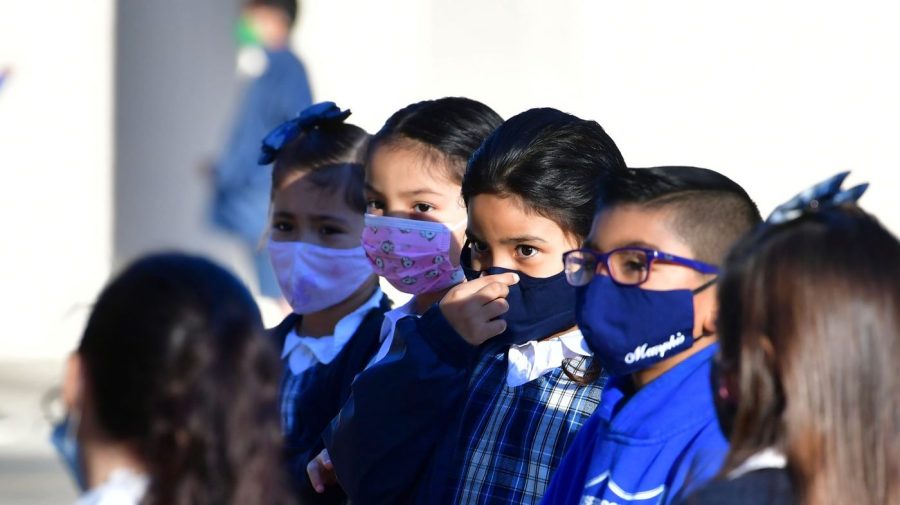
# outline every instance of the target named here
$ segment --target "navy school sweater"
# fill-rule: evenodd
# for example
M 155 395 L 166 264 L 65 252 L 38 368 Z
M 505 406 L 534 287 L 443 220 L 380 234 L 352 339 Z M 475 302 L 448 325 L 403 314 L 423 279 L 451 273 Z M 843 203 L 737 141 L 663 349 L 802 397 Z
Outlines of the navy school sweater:
M 353 383 L 351 396 L 324 436 L 339 481 L 354 505 L 407 504 L 431 504 L 450 503 L 455 499 L 453 489 L 460 484 L 452 481 L 457 472 L 462 419 L 469 396 L 469 378 L 474 366 L 489 347 L 474 347 L 468 344 L 453 330 L 435 305 L 420 318 L 408 317 L 398 321 L 390 351 L 384 359 L 361 373 Z M 600 386 L 576 393 L 582 403 L 596 402 Z M 561 433 L 559 443 L 551 444 L 560 456 L 575 433 Z M 569 414 L 575 431 L 589 414 L 574 408 Z M 551 454 L 544 458 L 551 462 L 555 456 Z
M 379 337 L 384 313 L 391 309 L 392 301 L 384 295 L 378 308 L 369 311 L 349 341 L 331 363 L 317 365 L 303 372 L 309 376 L 304 377 L 303 386 L 296 396 L 293 428 L 290 433 L 285 433 L 285 459 L 292 482 L 303 503 L 328 504 L 343 503 L 346 497 L 339 487 L 333 486 L 323 495 L 317 494 L 310 483 L 306 470 L 307 464 L 325 447 L 322 440 L 322 433 L 350 395 L 351 384 L 356 375 L 363 370 L 379 348 Z M 269 332 L 279 354 L 283 348 L 286 337 L 299 323 L 301 316 L 292 313 Z M 293 372 L 285 365 L 284 378 Z

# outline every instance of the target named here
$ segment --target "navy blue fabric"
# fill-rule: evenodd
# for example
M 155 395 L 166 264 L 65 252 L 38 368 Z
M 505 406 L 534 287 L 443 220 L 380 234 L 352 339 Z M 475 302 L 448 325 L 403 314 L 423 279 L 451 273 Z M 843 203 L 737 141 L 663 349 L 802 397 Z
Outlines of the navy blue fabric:
M 563 377 L 559 369 L 529 384 L 514 388 L 505 387 L 506 344 L 490 341 L 478 349 L 466 343 L 452 328 L 437 305 L 418 318 L 408 317 L 397 322 L 393 343 L 386 357 L 361 373 L 353 384 L 351 396 L 324 436 L 338 479 L 354 505 L 470 503 L 474 494 L 476 503 L 534 503 L 579 427 L 596 406 L 603 382 L 580 388 Z M 460 463 L 470 455 L 477 453 L 482 443 L 506 445 L 493 461 L 482 461 L 483 466 Z M 489 483 L 461 474 L 471 472 L 504 472 L 505 479 Z M 501 425 L 489 427 L 478 419 L 502 419 Z M 539 468 L 537 476 L 525 475 L 535 467 Z M 506 431 L 502 426 L 517 428 Z
M 391 309 L 391 300 L 384 295 L 379 307 L 368 312 L 350 340 L 330 364 L 319 364 L 304 372 L 302 381 L 292 381 L 292 373 L 288 367 L 284 368 L 281 394 L 294 396 L 293 429 L 285 435 L 285 457 L 292 480 L 305 503 L 342 503 L 345 497 L 336 486 L 327 495 L 318 495 L 313 489 L 306 472 L 306 466 L 324 447 L 322 433 L 350 395 L 351 383 L 358 373 L 363 370 L 379 347 L 379 337 L 384 313 Z M 292 314 L 270 332 L 279 352 L 283 347 L 286 337 L 299 321 L 301 316 Z M 299 391 L 288 391 L 284 388 L 290 384 L 300 384 Z
M 397 322 L 392 345 L 386 357 L 359 374 L 352 386 L 352 394 L 323 436 L 339 481 L 354 505 L 433 503 L 443 494 L 443 489 L 436 489 L 434 475 L 441 475 L 439 467 L 452 459 L 456 428 L 466 394 L 468 375 L 478 356 L 478 350 L 460 338 L 445 319 L 438 307 L 434 306 L 420 318 L 406 317 Z
M 694 340 L 693 335 L 694 321 L 693 292 L 689 290 L 653 291 L 634 286 L 623 286 L 615 284 L 609 276 L 596 275 L 588 285 L 576 289 L 576 310 L 578 325 L 595 356 L 608 374 L 612 376 L 624 376 L 646 368 L 691 347 Z
M 712 481 L 682 502 L 681 505 L 715 505 L 719 504 L 738 505 L 791 505 L 798 503 L 788 469 L 759 469 L 733 479 L 721 479 Z
M 474 270 L 464 265 L 463 269 L 468 279 L 472 280 L 482 275 L 493 275 L 511 272 L 519 276 L 519 282 L 510 286 L 508 295 L 509 311 L 499 317 L 507 322 L 507 329 L 501 334 L 491 339 L 492 342 L 513 345 L 523 344 L 529 341 L 542 339 L 576 325 L 575 303 L 576 299 L 576 289 L 567 282 L 564 271 L 547 278 L 532 277 L 519 271 L 496 267 L 492 267 L 484 271 Z
M 262 139 L 261 152 L 257 163 L 261 165 L 267 165 L 273 163 L 281 150 L 302 132 L 320 125 L 333 124 L 340 124 L 351 115 L 351 111 L 338 108 L 334 102 L 327 101 L 315 104 L 305 109 L 295 118 L 282 123 Z

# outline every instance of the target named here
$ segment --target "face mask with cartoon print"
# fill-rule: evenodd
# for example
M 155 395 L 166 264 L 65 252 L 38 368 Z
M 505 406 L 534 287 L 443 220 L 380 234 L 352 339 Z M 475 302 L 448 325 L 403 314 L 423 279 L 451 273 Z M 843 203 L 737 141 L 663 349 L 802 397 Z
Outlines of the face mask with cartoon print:
M 368 257 L 376 273 L 384 278 L 399 291 L 415 295 L 438 291 L 450 287 L 463 281 L 465 276 L 457 261 L 451 261 L 450 252 L 453 239 L 453 231 L 466 224 L 465 219 L 451 226 L 441 223 L 366 214 L 365 219 L 365 227 L 362 234 L 362 243 Z

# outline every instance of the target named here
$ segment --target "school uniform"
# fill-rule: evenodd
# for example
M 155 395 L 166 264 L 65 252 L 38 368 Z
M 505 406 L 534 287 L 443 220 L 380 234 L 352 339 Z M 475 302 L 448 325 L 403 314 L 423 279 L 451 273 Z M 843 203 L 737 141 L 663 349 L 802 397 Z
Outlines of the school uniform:
M 588 368 L 591 354 L 578 331 L 552 341 L 509 344 L 489 342 L 480 348 L 469 345 L 454 331 L 436 306 L 420 317 L 406 317 L 397 321 L 389 352 L 356 379 L 350 399 L 324 436 L 339 480 L 354 505 L 410 503 L 536 503 L 577 432 L 599 403 L 603 380 L 587 386 L 579 386 L 565 376 L 559 366 L 564 358 L 571 360 L 576 367 Z
M 782 453 L 770 448 L 753 455 L 723 478 L 711 481 L 684 501 L 682 505 L 711 505 L 725 503 L 736 505 L 792 505 L 796 502 L 793 486 L 786 465 L 786 459 Z
M 136 473 L 127 469 L 117 469 L 110 473 L 106 481 L 98 486 L 87 491 L 76 501 L 75 505 L 138 505 L 144 497 L 150 480 L 146 475 Z
M 728 449 L 728 445 L 719 428 L 714 406 L 710 378 L 712 359 L 718 347 L 716 343 L 698 352 L 635 392 L 630 377 L 616 377 L 609 380 L 598 409 L 583 428 L 557 471 L 543 502 L 547 504 L 669 504 L 712 478 L 720 468 Z
M 285 444 L 285 455 L 292 480 L 305 503 L 341 503 L 345 498 L 337 487 L 332 487 L 327 495 L 319 495 L 313 490 L 306 471 L 307 464 L 324 448 L 321 438 L 322 432 L 339 410 L 350 393 L 351 380 L 364 368 L 378 348 L 380 329 L 384 315 L 390 308 L 391 302 L 379 289 L 368 300 L 337 323 L 333 335 L 322 337 L 303 337 L 295 333 L 302 316 L 293 313 L 271 331 L 271 336 L 282 353 L 284 369 L 281 385 L 281 413 Z

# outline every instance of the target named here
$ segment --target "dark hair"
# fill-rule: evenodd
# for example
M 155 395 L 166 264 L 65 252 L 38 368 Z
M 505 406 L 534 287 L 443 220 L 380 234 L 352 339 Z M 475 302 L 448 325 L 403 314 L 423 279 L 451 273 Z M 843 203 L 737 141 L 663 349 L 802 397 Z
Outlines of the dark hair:
M 298 0 L 248 0 L 245 5 L 248 7 L 268 7 L 278 9 L 282 11 L 287 19 L 288 25 L 292 27 L 295 23 L 299 15 L 300 6 Z
M 599 124 L 550 108 L 540 108 L 529 110 L 512 117 L 490 135 L 470 159 L 462 186 L 462 194 L 466 203 L 479 194 L 514 195 L 520 198 L 527 207 L 555 222 L 564 230 L 582 240 L 589 234 L 598 193 L 605 179 L 625 170 L 625 163 L 616 145 Z
M 521 198 L 525 206 L 552 220 L 568 233 L 573 234 L 580 242 L 588 235 L 591 226 L 595 201 L 607 178 L 625 170 L 625 162 L 616 145 L 599 124 L 550 108 L 529 109 L 509 119 L 493 132 L 471 157 L 462 185 L 462 194 L 466 203 L 479 194 L 514 195 Z M 581 385 L 592 384 L 601 374 L 596 361 L 586 368 L 580 360 L 565 360 L 562 365 L 563 372 L 572 380 Z
M 853 205 L 809 214 L 781 225 L 763 226 L 742 240 L 728 256 L 719 289 L 719 372 L 737 379 L 731 447 L 723 472 L 730 471 L 751 455 L 770 446 L 784 451 L 799 503 L 859 503 L 900 504 L 900 379 L 895 359 L 900 353 L 900 242 L 874 218 Z
M 365 153 L 370 137 L 366 131 L 359 127 L 348 123 L 331 121 L 321 121 L 318 125 L 305 129 L 279 152 L 273 164 L 272 179 L 272 197 L 290 176 L 299 172 L 309 172 L 308 181 L 320 188 L 341 194 L 348 206 L 361 212 L 365 212 L 366 202 L 364 195 L 364 169 Z
M 90 316 L 78 350 L 84 364 L 86 388 L 100 431 L 109 439 L 134 445 L 148 468 L 150 483 L 143 504 L 192 504 L 283 503 L 288 501 L 281 475 L 281 440 L 277 407 L 279 362 L 270 343 L 265 339 L 258 309 L 246 288 L 229 273 L 205 259 L 177 254 L 161 254 L 140 259 L 115 278 L 101 293 Z
M 741 236 L 753 229 L 761 220 L 757 206 L 742 187 L 727 177 L 713 170 L 686 166 L 664 166 L 660 167 L 631 169 L 624 175 L 605 187 L 598 198 L 597 212 L 620 205 L 637 205 L 649 210 L 664 209 L 671 211 L 670 223 L 673 231 L 689 245 L 696 259 L 711 264 L 720 265 L 728 251 Z
M 447 97 L 439 99 L 422 101 L 409 105 L 393 114 L 373 137 L 368 152 L 369 159 L 378 147 L 401 145 L 411 142 L 414 147 L 424 147 L 431 152 L 445 158 L 449 163 L 450 172 L 443 174 L 449 179 L 458 183 L 462 182 L 468 159 L 479 146 L 502 122 L 502 118 L 490 108 L 482 103 L 471 99 L 459 97 Z

